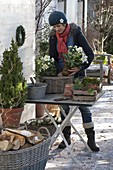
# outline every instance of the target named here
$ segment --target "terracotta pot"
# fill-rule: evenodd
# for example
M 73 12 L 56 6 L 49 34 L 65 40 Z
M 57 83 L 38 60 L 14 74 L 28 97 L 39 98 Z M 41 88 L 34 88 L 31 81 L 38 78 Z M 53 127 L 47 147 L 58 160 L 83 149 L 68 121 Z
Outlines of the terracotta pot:
M 73 84 L 66 84 L 64 90 L 64 94 L 63 95 L 67 97 L 72 97 L 73 93 Z
M 42 108 L 41 104 L 36 104 L 35 107 L 36 114 L 36 118 L 43 117 L 45 112 L 43 106 Z
M 2 126 L 6 128 L 18 128 L 20 124 L 20 118 L 21 120 L 22 110 L 23 112 L 24 108 L 15 108 L 9 109 L 11 108 L 7 109 L 2 109 L 1 111 L 2 115 L 1 113 L 2 122 Z

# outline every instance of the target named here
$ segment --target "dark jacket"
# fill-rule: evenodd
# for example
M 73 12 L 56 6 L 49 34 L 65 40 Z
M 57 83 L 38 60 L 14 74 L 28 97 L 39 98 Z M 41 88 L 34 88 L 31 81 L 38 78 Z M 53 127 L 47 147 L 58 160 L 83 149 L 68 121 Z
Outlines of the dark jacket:
M 84 75 L 84 71 L 88 66 L 89 68 L 89 66 L 94 58 L 94 54 L 92 49 L 86 39 L 82 32 L 80 27 L 77 25 L 73 23 L 71 24 L 70 25 L 71 28 L 69 36 L 70 37 L 73 39 L 73 46 L 82 47 L 83 50 L 86 56 L 88 56 L 88 63 L 86 63 L 86 62 L 81 65 L 80 68 L 80 72 L 75 76 L 79 77 L 77 76 L 82 76 Z M 57 40 L 56 35 L 54 30 L 53 29 L 50 33 L 49 46 L 49 55 L 54 58 L 57 63 L 58 61 L 58 57 L 57 44 Z

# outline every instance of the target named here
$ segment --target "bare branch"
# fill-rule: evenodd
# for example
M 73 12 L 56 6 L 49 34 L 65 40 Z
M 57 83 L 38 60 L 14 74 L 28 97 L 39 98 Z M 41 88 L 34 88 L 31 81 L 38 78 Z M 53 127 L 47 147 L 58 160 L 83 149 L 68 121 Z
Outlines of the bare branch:
M 103 45 L 105 41 L 109 35 L 109 32 L 110 34 L 112 27 L 113 29 L 113 5 L 111 0 L 98 0 L 100 1 L 96 1 L 93 10 L 94 8 L 93 13 L 94 15 L 90 17 L 89 18 L 90 14 L 89 13 L 88 20 L 88 24 L 90 28 L 94 33 L 94 38 L 98 40 L 99 41 L 95 41 L 100 43 L 98 43 L 99 45 L 99 49 L 98 49 L 99 51 L 104 50 L 101 48 L 105 47 Z M 93 43 L 94 45 L 94 42 Z
M 35 33 L 37 33 L 37 32 L 40 27 L 40 23 L 41 25 L 42 18 L 44 14 L 45 10 L 49 5 L 52 0 L 36 0 L 36 18 L 35 16 L 36 24 L 36 29 Z

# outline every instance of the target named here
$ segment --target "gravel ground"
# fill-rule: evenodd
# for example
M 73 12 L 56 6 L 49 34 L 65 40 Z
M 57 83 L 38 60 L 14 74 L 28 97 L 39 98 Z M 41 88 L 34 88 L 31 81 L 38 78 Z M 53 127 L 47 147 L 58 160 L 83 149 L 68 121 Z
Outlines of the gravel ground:
M 60 135 L 57 140 L 52 147 L 50 151 L 49 158 L 49 159 L 46 165 L 46 170 L 97 170 L 113 170 L 113 85 L 109 86 L 104 86 L 103 88 L 105 91 L 104 95 L 96 102 L 94 106 L 93 106 L 89 109 L 92 111 L 94 124 L 95 124 L 96 140 L 96 141 L 100 148 L 100 151 L 96 153 L 94 152 L 89 152 L 83 143 L 80 139 L 74 132 L 72 129 L 71 141 L 72 139 L 72 145 L 75 157 L 80 163 L 80 168 L 74 161 L 68 152 L 67 149 L 61 150 L 57 149 L 58 144 L 61 140 L 61 139 Z M 84 139 L 86 141 L 88 140 L 87 139 L 83 129 L 82 124 L 81 116 L 79 110 L 78 110 L 71 120 L 80 133 Z

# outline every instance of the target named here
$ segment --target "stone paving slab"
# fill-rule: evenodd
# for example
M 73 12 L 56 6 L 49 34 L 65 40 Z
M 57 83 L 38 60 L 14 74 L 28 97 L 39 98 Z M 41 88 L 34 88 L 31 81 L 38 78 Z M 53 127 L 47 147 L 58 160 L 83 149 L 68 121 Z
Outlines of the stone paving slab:
M 75 157 L 80 161 L 82 167 L 78 167 L 77 163 L 75 163 L 70 155 L 67 151 L 67 149 L 61 150 L 57 149 L 58 144 L 61 140 L 61 137 L 58 137 L 58 138 L 54 145 L 50 150 L 49 159 L 47 163 L 46 168 L 45 170 L 96 170 L 113 170 L 113 86 L 105 86 L 104 88 L 106 91 L 104 95 L 96 102 L 94 106 L 89 109 L 92 111 L 94 124 L 95 124 L 96 137 L 96 141 L 97 143 L 100 147 L 100 151 L 96 153 L 97 152 L 89 152 L 80 139 L 74 132 L 72 129 L 71 141 L 72 139 L 72 145 Z M 76 113 L 72 118 L 72 120 L 71 120 L 82 136 L 83 137 L 86 142 L 87 140 L 82 124 L 81 116 L 79 111 L 78 109 Z

